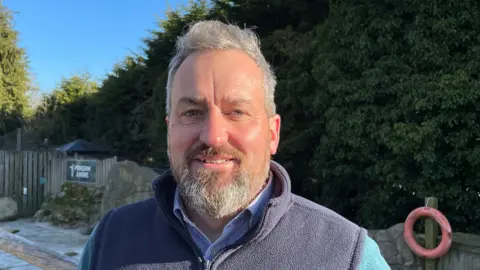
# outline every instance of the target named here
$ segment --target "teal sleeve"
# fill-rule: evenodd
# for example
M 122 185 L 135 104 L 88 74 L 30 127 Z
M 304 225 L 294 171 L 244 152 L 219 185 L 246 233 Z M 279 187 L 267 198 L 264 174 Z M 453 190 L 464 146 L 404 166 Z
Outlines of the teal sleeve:
M 377 244 L 373 239 L 367 236 L 364 242 L 364 250 L 359 270 L 389 270 L 391 269 L 384 258 L 381 254 L 380 250 Z
M 90 270 L 92 253 L 94 249 L 93 245 L 94 245 L 95 234 L 96 230 L 97 227 L 95 227 L 85 245 L 79 262 L 77 270 Z

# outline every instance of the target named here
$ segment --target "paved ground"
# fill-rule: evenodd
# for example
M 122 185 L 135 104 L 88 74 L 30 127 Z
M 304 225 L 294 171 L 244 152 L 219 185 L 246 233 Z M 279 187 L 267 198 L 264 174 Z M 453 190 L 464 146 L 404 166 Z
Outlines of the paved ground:
M 75 252 L 79 254 L 71 258 L 79 260 L 83 247 L 89 237 L 82 234 L 77 229 L 68 230 L 55 227 L 47 223 L 41 222 L 32 222 L 28 219 L 21 219 L 10 222 L 0 222 L 0 228 L 7 230 L 12 230 L 14 229 L 21 230 L 16 234 L 27 239 L 63 254 L 67 252 Z M 17 270 L 36 270 L 41 268 L 35 267 L 16 257 L 0 251 L 0 270 L 8 269 Z

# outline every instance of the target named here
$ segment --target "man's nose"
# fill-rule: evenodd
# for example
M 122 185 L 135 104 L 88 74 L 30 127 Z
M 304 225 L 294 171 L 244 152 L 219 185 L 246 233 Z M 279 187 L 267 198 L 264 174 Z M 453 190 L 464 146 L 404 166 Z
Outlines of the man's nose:
M 228 138 L 227 125 L 226 120 L 221 112 L 214 110 L 209 112 L 208 117 L 204 123 L 200 136 L 200 140 L 207 145 L 211 147 L 217 147 L 227 142 Z

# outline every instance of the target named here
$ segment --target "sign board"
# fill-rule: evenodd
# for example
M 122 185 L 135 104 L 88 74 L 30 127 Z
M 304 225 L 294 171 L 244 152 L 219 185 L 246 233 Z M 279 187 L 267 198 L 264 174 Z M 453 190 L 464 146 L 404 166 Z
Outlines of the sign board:
M 96 160 L 67 160 L 67 166 L 66 181 L 76 182 L 89 183 L 96 183 Z

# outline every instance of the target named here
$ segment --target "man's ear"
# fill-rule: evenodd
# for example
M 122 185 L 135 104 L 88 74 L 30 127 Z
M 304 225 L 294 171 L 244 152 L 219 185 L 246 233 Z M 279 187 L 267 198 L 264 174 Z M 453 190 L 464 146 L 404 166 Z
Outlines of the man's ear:
M 281 118 L 277 113 L 276 115 L 270 118 L 269 121 L 270 141 L 270 154 L 273 155 L 277 153 L 279 143 L 280 135 Z

